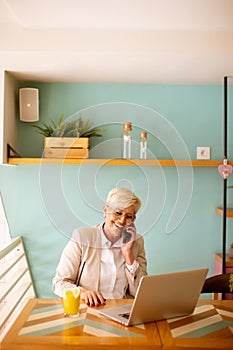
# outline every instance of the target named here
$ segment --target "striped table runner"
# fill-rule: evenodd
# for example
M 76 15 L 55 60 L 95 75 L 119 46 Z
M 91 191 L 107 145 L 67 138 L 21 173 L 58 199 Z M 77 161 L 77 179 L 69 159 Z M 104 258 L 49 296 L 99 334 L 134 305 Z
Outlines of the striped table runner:
M 233 342 L 233 315 L 232 308 L 222 307 L 215 307 L 209 304 L 197 306 L 193 314 L 194 315 L 173 319 L 167 321 L 173 338 L 196 338 L 205 337 L 209 338 L 216 337 L 232 338 Z
M 36 309 L 32 310 L 31 314 L 28 318 L 18 336 L 60 336 L 85 335 L 103 337 L 146 337 L 145 326 L 141 325 L 133 327 L 126 328 L 117 323 L 111 321 L 100 315 L 97 309 L 92 308 L 88 308 L 83 303 L 80 308 L 80 316 L 76 318 L 64 317 L 63 304 L 49 305 L 46 306 L 44 303 L 37 305 Z

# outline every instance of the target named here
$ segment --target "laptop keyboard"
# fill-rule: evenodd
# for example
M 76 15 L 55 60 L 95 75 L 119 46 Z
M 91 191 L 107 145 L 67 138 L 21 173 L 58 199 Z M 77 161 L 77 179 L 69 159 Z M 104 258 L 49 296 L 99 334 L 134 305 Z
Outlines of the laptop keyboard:
M 124 314 L 120 314 L 118 315 L 127 319 L 129 319 L 130 313 L 122 313 Z

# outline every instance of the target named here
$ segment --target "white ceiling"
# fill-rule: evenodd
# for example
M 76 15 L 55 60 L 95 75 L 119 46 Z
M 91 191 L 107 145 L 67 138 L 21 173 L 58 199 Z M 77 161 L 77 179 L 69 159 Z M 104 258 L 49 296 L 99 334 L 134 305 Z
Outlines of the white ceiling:
M 16 76 L 23 79 L 32 79 L 44 81 L 142 83 L 209 84 L 222 84 L 224 76 L 233 75 L 233 0 L 81 0 L 0 0 L 0 65 L 2 69 L 17 72 Z

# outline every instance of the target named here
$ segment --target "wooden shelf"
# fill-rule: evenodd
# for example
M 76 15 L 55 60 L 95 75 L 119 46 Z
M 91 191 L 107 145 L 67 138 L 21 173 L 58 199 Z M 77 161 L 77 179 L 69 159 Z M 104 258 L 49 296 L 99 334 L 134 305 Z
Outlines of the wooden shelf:
M 226 217 L 231 218 L 233 218 L 233 208 L 227 208 Z M 216 213 L 222 216 L 223 216 L 223 208 L 216 208 Z
M 227 255 L 226 253 L 226 267 L 228 268 L 232 268 L 233 266 L 233 258 L 230 258 L 228 253 Z M 215 260 L 221 263 L 222 265 L 222 254 L 220 253 L 216 253 L 215 256 Z
M 156 160 L 124 159 L 89 159 L 91 158 L 83 159 L 70 159 L 64 158 L 66 159 L 50 158 L 9 158 L 7 163 L 12 165 L 29 164 L 76 164 L 95 165 L 126 166 L 164 166 L 162 167 L 169 166 L 182 166 L 187 167 L 191 166 L 196 167 L 218 167 L 223 162 L 220 160 Z M 233 162 L 229 162 L 229 164 L 233 164 Z

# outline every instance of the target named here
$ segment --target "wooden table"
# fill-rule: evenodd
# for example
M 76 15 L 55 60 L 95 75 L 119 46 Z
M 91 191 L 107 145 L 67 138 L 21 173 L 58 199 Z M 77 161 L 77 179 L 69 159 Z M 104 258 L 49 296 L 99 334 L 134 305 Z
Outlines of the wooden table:
M 197 350 L 217 350 L 233 349 L 233 301 L 229 300 L 216 300 L 200 301 L 197 306 L 193 315 L 180 318 L 149 323 L 133 327 L 125 327 L 100 315 L 98 312 L 99 308 L 87 308 L 83 303 L 81 306 L 81 314 L 79 318 L 68 318 L 64 317 L 61 299 L 31 299 L 25 307 L 3 340 L 2 345 L 2 350 L 29 350 L 80 349 L 90 350 L 107 349 L 147 349 L 184 350 L 188 349 Z M 133 300 L 107 300 L 106 307 L 124 303 L 129 303 Z
M 156 323 L 158 327 L 159 332 L 163 346 L 162 349 L 171 350 L 186 350 L 190 349 L 195 350 L 214 350 L 218 349 L 220 350 L 233 349 L 233 300 L 200 300 L 197 305 L 193 315 L 180 318 L 160 321 Z
M 97 307 L 93 308 L 87 308 L 86 305 L 82 304 L 79 318 L 70 318 L 64 317 L 63 308 L 61 299 L 31 299 L 25 307 L 3 340 L 1 350 L 9 349 L 14 350 L 33 350 L 38 349 L 42 350 L 75 349 L 84 350 L 113 349 L 161 349 L 161 343 L 156 324 L 155 322 L 150 323 L 133 327 L 126 327 L 108 319 L 100 315 Z M 112 306 L 118 304 L 132 303 L 132 300 L 107 300 L 107 306 Z

